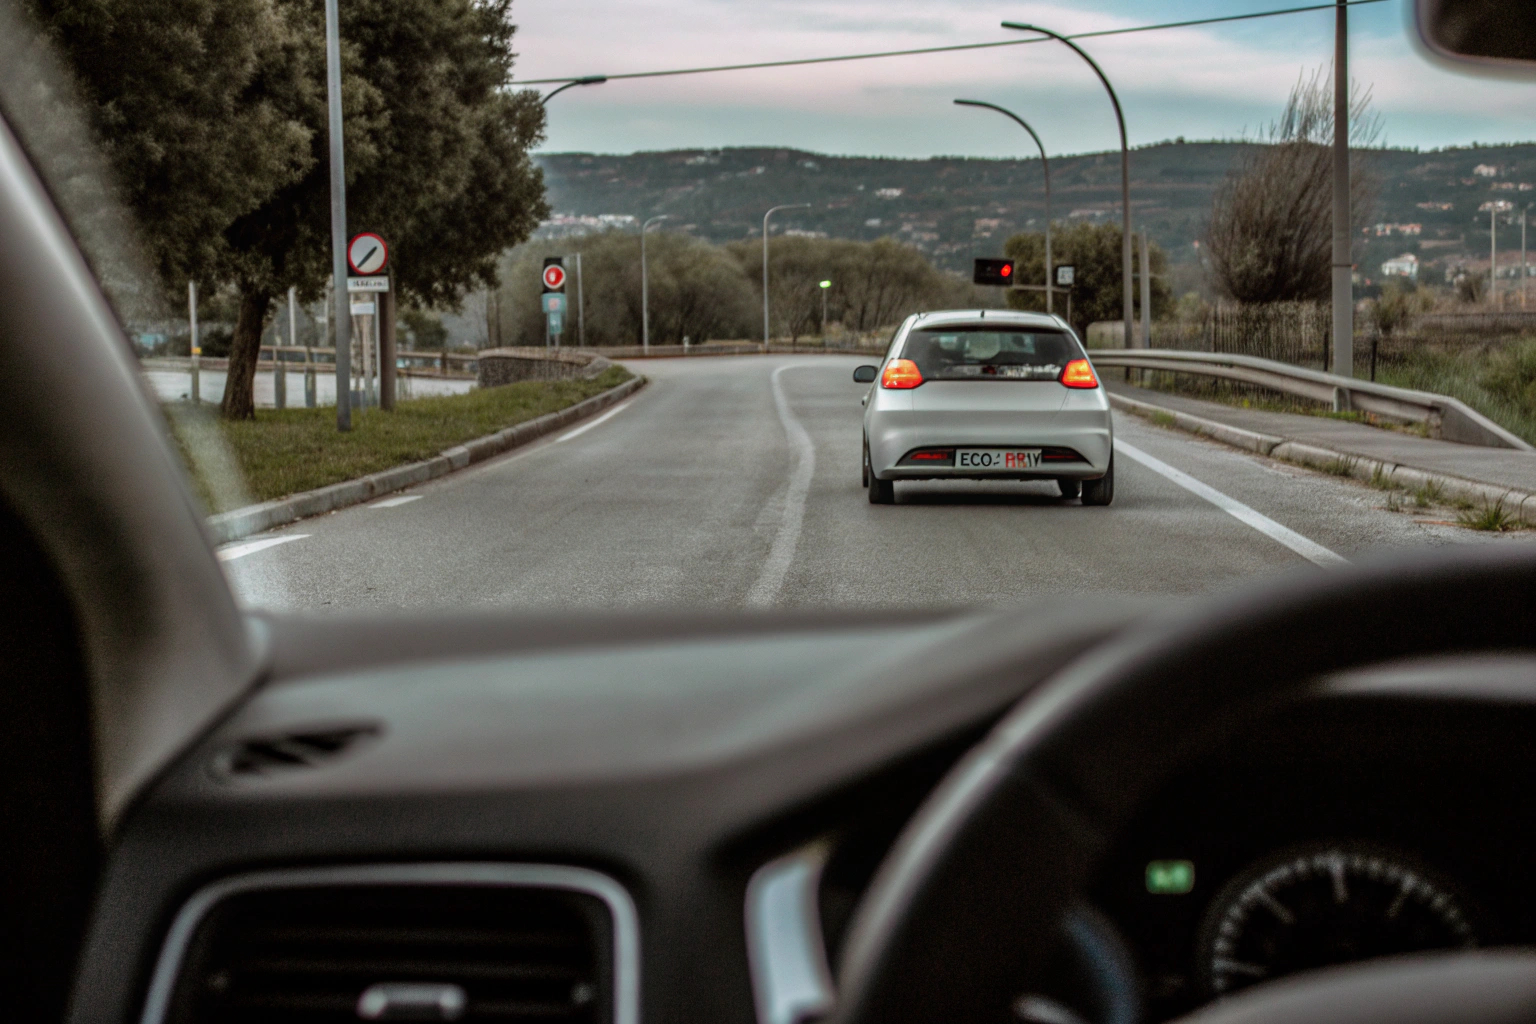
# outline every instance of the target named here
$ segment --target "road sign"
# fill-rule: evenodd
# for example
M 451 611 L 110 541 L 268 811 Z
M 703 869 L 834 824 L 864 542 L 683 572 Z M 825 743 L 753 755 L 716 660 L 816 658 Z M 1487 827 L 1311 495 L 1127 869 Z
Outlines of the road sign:
M 543 311 L 547 314 L 565 312 L 566 304 L 566 296 L 559 292 L 550 292 L 541 295 Z
M 387 245 L 381 237 L 372 233 L 362 233 L 353 237 L 349 244 L 347 252 L 349 264 L 354 272 L 360 275 L 375 275 L 383 272 L 388 262 L 388 252 Z
M 390 288 L 390 278 L 386 275 L 363 277 L 347 277 L 347 289 L 349 293 L 362 292 L 388 292 Z
M 565 284 L 566 273 L 563 267 L 558 263 L 547 263 L 543 271 L 542 279 L 544 287 L 547 291 L 562 291 Z
M 371 315 L 375 313 L 376 309 L 375 303 L 370 300 L 365 302 L 353 302 L 350 307 L 352 315 Z
M 558 336 L 563 333 L 564 320 L 564 316 L 563 312 L 551 312 L 547 314 L 547 322 L 549 334 Z
M 1056 268 L 1056 283 L 1058 287 L 1070 287 L 1074 284 L 1075 272 L 1075 266 L 1071 265 L 1058 265 Z
M 1008 286 L 1014 283 L 1014 264 L 1012 260 L 1002 259 L 979 258 L 974 261 L 973 283 L 980 285 Z

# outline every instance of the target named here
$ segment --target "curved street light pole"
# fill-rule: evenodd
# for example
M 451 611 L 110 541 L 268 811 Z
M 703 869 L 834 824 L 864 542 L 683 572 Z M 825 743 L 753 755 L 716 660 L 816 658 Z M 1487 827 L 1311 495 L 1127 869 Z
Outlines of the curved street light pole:
M 1026 130 L 1036 143 L 1041 155 L 1045 182 L 1045 277 L 1047 314 L 1053 314 L 1052 254 L 1051 225 L 1051 199 L 1048 157 L 1044 146 L 1038 135 L 1027 122 L 1011 111 L 994 104 L 977 100 L 957 99 L 953 101 L 956 105 L 980 107 L 994 110 L 1012 119 Z
M 669 219 L 670 215 L 657 215 L 643 222 L 641 232 L 642 282 L 642 346 L 644 354 L 649 354 L 648 275 L 646 257 L 646 244 L 645 239 L 646 233 L 651 225 L 665 219 Z
M 769 219 L 774 212 L 786 209 L 810 208 L 811 204 L 806 203 L 780 205 L 770 208 L 764 215 L 763 230 L 763 353 L 768 351 L 770 335 L 769 273 Z
M 541 98 L 540 105 L 547 105 L 550 99 L 562 92 L 573 87 L 601 84 L 607 82 L 607 76 L 593 75 L 571 80 L 557 87 Z
M 1135 347 L 1131 227 L 1129 196 L 1129 166 L 1127 136 L 1122 109 L 1114 89 L 1097 63 L 1083 50 L 1072 41 L 1059 33 L 1035 25 L 1004 21 L 1002 27 L 1016 30 L 1036 32 L 1059 41 L 1071 49 L 1092 68 L 1109 94 L 1117 120 L 1120 135 L 1122 171 L 1122 209 L 1123 213 L 1122 242 L 1123 310 L 1124 344 L 1127 349 Z

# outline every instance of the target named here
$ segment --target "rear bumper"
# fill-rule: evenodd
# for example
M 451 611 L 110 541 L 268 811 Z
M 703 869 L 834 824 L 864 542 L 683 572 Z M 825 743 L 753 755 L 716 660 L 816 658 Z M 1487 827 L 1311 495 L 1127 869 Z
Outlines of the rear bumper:
M 872 471 L 882 480 L 954 478 L 967 479 L 1097 479 L 1109 470 L 1112 450 L 1112 427 L 1108 407 L 1101 409 L 1068 409 L 1046 414 L 988 414 L 963 416 L 890 410 L 873 412 L 865 421 Z M 1082 456 L 1080 461 L 1044 462 L 1030 471 L 961 469 L 942 465 L 899 465 L 901 459 L 915 449 L 934 447 L 986 447 L 1070 448 Z

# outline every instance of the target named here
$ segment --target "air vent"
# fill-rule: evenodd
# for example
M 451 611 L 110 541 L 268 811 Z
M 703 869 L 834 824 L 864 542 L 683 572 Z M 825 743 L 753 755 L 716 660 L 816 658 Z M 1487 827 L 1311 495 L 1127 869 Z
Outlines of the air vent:
M 264 737 L 252 737 L 241 740 L 220 751 L 215 757 L 212 766 L 215 774 L 222 778 L 260 777 L 290 770 L 311 768 L 337 758 L 363 741 L 379 735 L 379 727 L 372 725 L 349 726 L 312 729 Z
M 609 910 L 601 899 L 580 892 L 515 886 L 425 885 L 349 885 L 245 891 L 223 898 L 203 918 L 187 948 L 166 1018 L 168 1024 L 333 1024 L 366 1020 L 458 1020 L 469 1022 L 585 1022 L 613 1024 L 613 947 Z

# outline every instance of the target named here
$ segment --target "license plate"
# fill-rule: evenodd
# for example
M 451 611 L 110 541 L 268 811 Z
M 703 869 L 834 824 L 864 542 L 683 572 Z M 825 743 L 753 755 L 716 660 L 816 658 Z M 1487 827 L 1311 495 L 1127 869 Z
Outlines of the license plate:
M 1011 471 L 1035 469 L 1039 467 L 1042 453 L 1040 449 L 957 449 L 955 459 L 956 468 L 1001 471 Z

